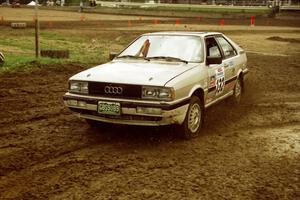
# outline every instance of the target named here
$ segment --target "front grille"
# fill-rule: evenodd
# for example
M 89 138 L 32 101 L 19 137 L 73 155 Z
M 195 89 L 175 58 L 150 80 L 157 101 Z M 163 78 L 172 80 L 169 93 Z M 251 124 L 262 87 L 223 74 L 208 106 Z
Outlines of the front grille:
M 121 84 L 109 83 L 93 82 L 89 82 L 89 94 L 91 95 L 109 97 L 130 98 L 139 99 L 141 98 L 142 86 L 137 85 Z M 106 86 L 115 87 L 121 87 L 122 89 L 122 93 L 120 94 L 109 94 L 105 92 L 105 88 Z
M 121 116 L 109 115 L 100 114 L 96 111 L 84 110 L 85 109 L 69 108 L 74 112 L 75 112 L 83 114 L 98 116 L 100 117 L 112 119 L 129 120 L 146 121 L 161 121 L 162 119 L 162 117 L 146 116 L 133 115 L 123 114 L 119 115 Z

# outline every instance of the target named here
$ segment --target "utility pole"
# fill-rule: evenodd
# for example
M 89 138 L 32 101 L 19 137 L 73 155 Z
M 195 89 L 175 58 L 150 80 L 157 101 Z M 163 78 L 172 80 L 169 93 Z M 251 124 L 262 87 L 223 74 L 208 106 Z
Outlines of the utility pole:
M 35 0 L 35 46 L 36 58 L 39 58 L 40 51 L 39 44 L 39 27 L 38 12 L 38 0 Z

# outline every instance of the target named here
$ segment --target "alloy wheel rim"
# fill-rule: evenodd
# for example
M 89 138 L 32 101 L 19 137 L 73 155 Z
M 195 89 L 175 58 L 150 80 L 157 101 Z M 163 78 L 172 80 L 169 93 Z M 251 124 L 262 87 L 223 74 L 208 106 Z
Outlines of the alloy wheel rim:
M 188 117 L 188 128 L 192 133 L 196 133 L 199 127 L 200 127 L 201 117 L 201 109 L 199 105 L 197 104 L 193 104 L 190 110 Z

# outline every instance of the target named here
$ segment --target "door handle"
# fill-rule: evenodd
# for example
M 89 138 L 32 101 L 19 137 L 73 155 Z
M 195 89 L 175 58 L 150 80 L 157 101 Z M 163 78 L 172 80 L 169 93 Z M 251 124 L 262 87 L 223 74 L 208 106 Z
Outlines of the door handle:
M 224 62 L 224 66 L 225 68 L 229 67 L 229 64 L 225 63 Z

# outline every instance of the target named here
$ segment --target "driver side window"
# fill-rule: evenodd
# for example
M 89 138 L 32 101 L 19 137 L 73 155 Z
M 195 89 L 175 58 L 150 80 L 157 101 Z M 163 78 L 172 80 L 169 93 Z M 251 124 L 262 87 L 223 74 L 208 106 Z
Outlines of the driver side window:
M 210 38 L 206 38 L 205 41 L 206 49 L 206 53 L 207 57 L 221 57 L 221 53 L 217 43 L 215 39 L 212 37 Z

